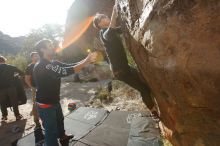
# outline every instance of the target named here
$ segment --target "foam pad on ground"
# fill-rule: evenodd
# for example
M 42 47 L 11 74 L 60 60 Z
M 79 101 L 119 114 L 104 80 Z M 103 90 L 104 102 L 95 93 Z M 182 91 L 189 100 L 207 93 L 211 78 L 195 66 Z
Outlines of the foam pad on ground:
M 106 110 L 102 109 L 98 109 L 85 107 L 81 107 L 67 116 L 65 117 L 64 122 L 65 130 L 69 133 L 74 135 L 74 140 L 78 140 L 84 137 L 85 136 L 92 130 L 108 116 L 108 112 Z M 30 134 L 18 140 L 17 146 L 27 146 L 34 145 L 35 143 L 35 139 L 34 132 Z M 72 141 L 74 142 L 69 142 L 72 144 L 76 143 L 76 141 Z
M 70 133 L 74 135 L 74 138 L 72 139 L 77 140 L 88 134 L 91 130 L 95 128 L 95 127 L 96 126 L 92 125 L 78 121 L 67 118 L 65 118 L 64 123 L 65 129 L 67 133 Z
M 154 120 L 150 117 L 137 117 L 132 119 L 130 131 L 129 136 L 128 145 L 126 146 L 162 146 L 163 144 L 160 138 L 160 136 L 159 129 L 154 127 L 156 127 L 156 124 Z
M 67 118 L 83 122 L 88 124 L 95 125 L 96 125 L 104 120 L 108 115 L 108 111 L 107 111 L 103 109 L 98 109 L 87 107 L 81 107 L 75 111 L 69 115 L 68 114 Z
M 76 143 L 72 146 L 92 146 L 90 145 L 89 145 L 79 142 Z
M 32 134 L 27 135 L 21 139 L 17 142 L 17 146 L 30 146 L 35 144 L 35 138 L 34 133 L 30 133 Z
M 97 127 L 92 131 L 87 136 L 80 140 L 80 141 L 89 145 L 96 146 L 126 146 L 128 141 L 129 133 L 130 129 L 130 125 L 131 119 L 142 115 L 141 113 L 133 112 L 114 111 L 109 114 L 109 115 L 106 119 L 101 125 Z

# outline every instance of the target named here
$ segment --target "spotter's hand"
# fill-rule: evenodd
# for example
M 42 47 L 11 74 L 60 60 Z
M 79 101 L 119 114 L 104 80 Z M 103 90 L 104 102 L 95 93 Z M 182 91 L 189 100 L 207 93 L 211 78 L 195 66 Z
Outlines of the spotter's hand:
M 86 58 L 86 61 L 89 63 L 95 63 L 97 59 L 97 55 L 99 55 L 95 52 L 91 53 L 90 52 Z

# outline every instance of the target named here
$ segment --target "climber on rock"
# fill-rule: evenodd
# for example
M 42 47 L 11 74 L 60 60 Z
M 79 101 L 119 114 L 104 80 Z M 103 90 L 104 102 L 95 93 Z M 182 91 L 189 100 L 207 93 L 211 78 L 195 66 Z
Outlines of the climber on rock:
M 103 43 L 105 47 L 105 51 L 107 55 L 108 59 L 110 63 L 110 67 L 112 71 L 115 78 L 126 83 L 140 92 L 142 97 L 143 102 L 145 103 L 150 110 L 153 115 L 158 117 L 158 116 L 154 102 L 151 96 L 151 92 L 149 87 L 141 80 L 138 74 L 139 74 L 137 70 L 128 65 L 128 62 L 124 46 L 123 45 L 122 41 L 119 35 L 122 33 L 121 28 L 116 26 L 116 20 L 118 15 L 117 8 L 118 7 L 114 6 L 112 14 L 111 19 L 107 16 L 106 15 L 97 13 L 93 19 L 93 23 L 94 27 L 100 30 L 100 38 Z

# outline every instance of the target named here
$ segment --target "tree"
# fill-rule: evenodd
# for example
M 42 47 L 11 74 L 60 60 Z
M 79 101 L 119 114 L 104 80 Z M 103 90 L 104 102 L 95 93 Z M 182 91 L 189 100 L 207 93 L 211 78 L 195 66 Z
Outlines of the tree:
M 52 40 L 53 43 L 55 47 L 58 47 L 60 42 L 63 40 L 64 30 L 62 25 L 54 24 L 47 24 L 41 27 L 42 28 L 34 29 L 30 32 L 32 33 L 29 33 L 24 43 L 23 50 L 22 48 L 22 52 L 25 56 L 27 55 L 31 52 L 34 51 L 34 46 L 36 43 L 42 39 L 48 39 Z
M 14 56 L 12 55 L 8 55 L 6 56 L 7 60 L 7 64 L 10 64 L 15 66 L 21 70 L 24 71 L 27 65 L 28 65 L 28 61 L 24 56 L 23 54 L 19 53 Z
M 55 47 L 58 47 L 59 43 L 62 41 L 64 32 L 63 27 L 62 25 L 54 24 L 47 24 L 37 29 L 33 29 L 27 36 L 23 44 L 23 46 L 20 52 L 19 52 L 15 55 L 8 55 L 6 56 L 7 60 L 7 63 L 15 66 L 24 71 L 27 65 L 30 60 L 29 54 L 33 51 L 35 51 L 34 47 L 37 42 L 44 38 L 52 40 L 53 43 Z

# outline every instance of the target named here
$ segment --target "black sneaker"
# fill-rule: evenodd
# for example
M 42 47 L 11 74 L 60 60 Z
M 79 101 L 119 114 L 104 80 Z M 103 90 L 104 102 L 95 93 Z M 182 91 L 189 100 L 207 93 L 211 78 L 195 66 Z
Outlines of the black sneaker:
M 60 144 L 63 146 L 69 146 L 69 140 L 70 140 L 75 136 L 71 135 L 66 135 L 66 134 L 62 137 L 64 138 L 60 138 Z
M 3 121 L 7 121 L 7 116 L 3 116 L 1 120 Z
M 20 120 L 24 117 L 20 114 L 16 116 L 16 121 Z

